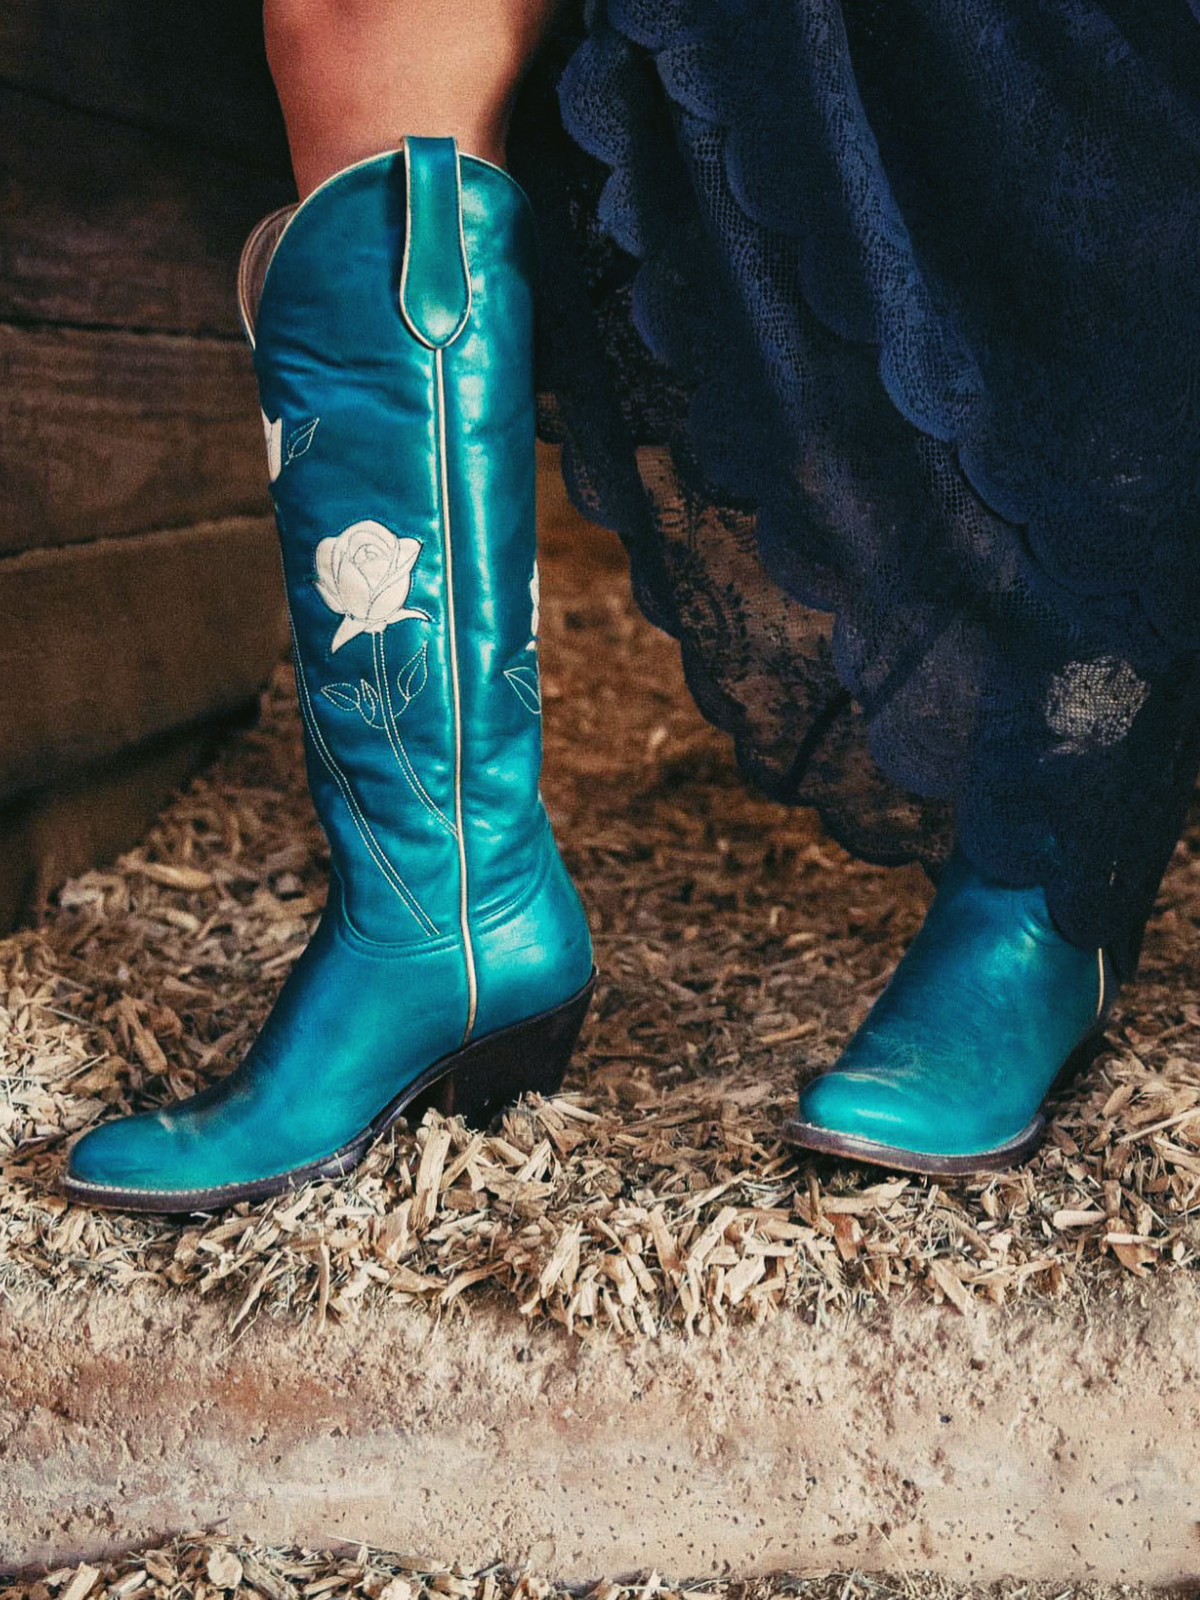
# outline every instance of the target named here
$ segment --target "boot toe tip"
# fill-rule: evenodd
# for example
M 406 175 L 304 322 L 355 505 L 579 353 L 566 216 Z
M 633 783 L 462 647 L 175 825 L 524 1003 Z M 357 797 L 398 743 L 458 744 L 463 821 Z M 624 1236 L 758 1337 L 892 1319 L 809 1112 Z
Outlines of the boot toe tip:
M 929 1136 L 922 1124 L 921 1108 L 885 1081 L 865 1075 L 833 1070 L 820 1076 L 804 1087 L 799 1100 L 798 1121 L 819 1129 L 883 1144 L 910 1148 L 912 1140 Z
M 987 1113 L 984 1107 L 969 1108 L 915 1095 L 879 1076 L 835 1069 L 808 1083 L 801 1094 L 795 1127 L 797 1143 L 869 1158 L 874 1153 L 886 1164 L 893 1159 L 910 1170 L 955 1173 L 971 1171 L 980 1162 L 979 1171 L 1007 1163 L 1036 1147 L 1044 1121 L 1039 1115 L 1021 1125 Z
M 143 1117 L 118 1119 L 89 1130 L 74 1146 L 68 1158 L 65 1180 L 69 1188 L 93 1190 L 99 1192 L 109 1190 L 129 1191 L 153 1187 L 161 1165 L 153 1160 L 153 1138 L 146 1139 Z

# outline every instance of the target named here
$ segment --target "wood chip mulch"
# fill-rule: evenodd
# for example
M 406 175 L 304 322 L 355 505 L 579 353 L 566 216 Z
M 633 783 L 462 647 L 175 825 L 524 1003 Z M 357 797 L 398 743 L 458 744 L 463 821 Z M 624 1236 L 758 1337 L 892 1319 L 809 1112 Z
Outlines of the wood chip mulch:
M 0 943 L 0 1285 L 62 1293 L 143 1282 L 222 1299 L 235 1326 L 260 1313 L 345 1319 L 382 1296 L 460 1312 L 485 1290 L 580 1334 L 710 1334 L 733 1319 L 763 1319 L 791 1307 L 815 1317 L 917 1292 L 973 1315 L 979 1301 L 1096 1296 L 1195 1266 L 1200 1254 L 1200 999 L 1194 955 L 1200 912 L 1200 839 L 1193 830 L 1177 852 L 1139 978 L 1109 1031 L 1113 1046 L 1059 1108 L 1047 1146 L 1023 1171 L 949 1186 L 796 1157 L 776 1137 L 799 1077 L 829 1065 L 918 925 L 929 893 L 919 870 L 886 871 L 852 861 L 821 834 L 811 814 L 767 804 L 740 785 L 724 740 L 704 725 L 682 686 L 674 647 L 635 616 L 619 556 L 562 515 L 548 527 L 544 588 L 547 801 L 591 914 L 603 980 L 581 1052 L 561 1099 L 524 1103 L 487 1135 L 435 1116 L 378 1146 L 353 1178 L 189 1223 L 131 1218 L 67 1205 L 56 1188 L 67 1138 L 95 1120 L 191 1093 L 241 1055 L 314 922 L 324 894 L 325 854 L 306 796 L 290 678 L 282 669 L 264 700 L 263 719 L 165 811 L 145 842 L 115 865 L 66 883 L 35 928 Z
M 672 1583 L 655 1571 L 567 1586 L 538 1575 L 538 1559 L 553 1561 L 553 1550 L 532 1551 L 530 1562 L 520 1569 L 496 1566 L 477 1571 L 441 1565 L 416 1555 L 351 1546 L 338 1551 L 276 1548 L 199 1534 L 183 1536 L 164 1547 L 130 1553 L 120 1559 L 61 1568 L 44 1575 L 0 1583 L 0 1600 L 318 1600 L 520 1600 L 1009 1600 L 1147 1600 L 1158 1591 L 1122 1584 L 1015 1582 L 961 1585 L 936 1575 L 908 1572 L 891 1576 L 853 1571 L 802 1577 L 785 1576 Z

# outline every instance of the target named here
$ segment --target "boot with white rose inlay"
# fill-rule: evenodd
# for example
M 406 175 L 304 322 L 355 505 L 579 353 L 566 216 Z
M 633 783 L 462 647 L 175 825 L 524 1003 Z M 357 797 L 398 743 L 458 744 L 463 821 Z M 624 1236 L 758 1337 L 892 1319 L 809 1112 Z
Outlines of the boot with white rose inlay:
M 526 1088 L 550 1092 L 558 1087 L 589 1001 L 594 972 L 586 919 L 555 845 L 538 791 L 541 745 L 538 667 L 532 323 L 535 236 L 527 200 L 505 172 L 458 152 L 452 140 L 415 139 L 332 177 L 301 204 L 262 222 L 243 252 L 240 302 L 256 365 L 289 604 L 310 789 L 331 848 L 331 891 L 319 925 L 249 1054 L 232 1075 L 188 1101 L 97 1127 L 74 1146 L 65 1185 L 73 1198 L 157 1212 L 209 1209 L 348 1171 L 395 1118 L 429 1100 L 480 1123 Z

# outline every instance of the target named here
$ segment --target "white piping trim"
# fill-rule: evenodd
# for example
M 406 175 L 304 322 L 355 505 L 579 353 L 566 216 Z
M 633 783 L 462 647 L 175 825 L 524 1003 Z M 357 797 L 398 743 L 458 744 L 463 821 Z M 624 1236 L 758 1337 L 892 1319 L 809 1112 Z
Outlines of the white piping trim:
M 405 171 L 405 197 L 406 201 L 405 240 L 397 299 L 399 312 L 408 331 L 426 349 L 442 348 L 454 342 L 462 332 L 470 318 L 473 300 L 473 290 L 466 246 L 461 198 L 462 187 L 461 158 L 456 141 L 454 147 L 456 171 L 457 223 L 460 257 L 466 290 L 466 305 L 459 321 L 450 337 L 436 345 L 430 342 L 411 320 L 405 302 L 405 296 L 411 253 L 412 231 L 412 192 L 410 146 L 406 138 L 403 148 Z
M 314 188 L 311 192 L 295 205 L 290 218 L 276 243 L 272 256 L 272 262 L 284 237 L 297 219 L 312 203 L 322 193 L 341 178 L 374 162 L 399 153 L 399 149 L 390 149 L 382 152 L 378 152 L 347 165 L 331 174 Z
M 297 219 L 322 192 L 341 178 L 370 164 L 402 154 L 406 146 L 402 144 L 375 153 L 350 164 L 330 175 L 293 207 L 281 207 L 263 222 L 269 222 L 285 211 L 291 210 L 291 216 L 277 239 L 263 275 L 262 290 L 265 290 L 266 280 L 284 238 Z M 461 168 L 463 160 L 501 174 L 521 196 L 527 206 L 532 206 L 524 189 L 505 168 L 482 157 L 469 153 L 464 156 L 459 151 L 459 180 L 461 184 Z M 247 333 L 253 348 L 253 334 Z M 470 292 L 470 275 L 468 269 L 467 280 Z
M 445 390 L 443 352 L 440 348 L 433 351 L 436 390 L 442 534 L 447 601 L 448 636 L 454 715 L 455 772 L 455 814 L 460 872 L 460 927 L 463 941 L 468 993 L 468 1014 L 463 1043 L 469 1041 L 475 1022 L 478 1003 L 478 984 L 469 918 L 469 899 L 462 796 L 463 759 L 462 714 L 453 577 L 453 558 L 450 513 Z
M 427 932 L 436 937 L 438 930 L 387 858 L 371 830 L 351 787 L 329 749 L 321 733 L 312 704 L 293 622 L 292 627 L 293 650 L 302 715 L 321 760 L 339 787 L 365 846 L 389 885 Z

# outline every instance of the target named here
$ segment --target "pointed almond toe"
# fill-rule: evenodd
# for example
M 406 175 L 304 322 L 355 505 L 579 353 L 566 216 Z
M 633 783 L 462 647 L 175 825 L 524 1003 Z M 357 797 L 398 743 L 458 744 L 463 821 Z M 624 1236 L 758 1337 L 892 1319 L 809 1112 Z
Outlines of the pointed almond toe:
M 787 1141 L 810 1150 L 926 1175 L 956 1177 L 1009 1168 L 1034 1150 L 1044 1134 L 1044 1119 L 1039 1112 L 1013 1137 L 1002 1128 L 981 1122 L 943 1122 L 926 1102 L 878 1075 L 835 1069 L 811 1081 L 801 1093 L 797 1116 L 783 1126 Z M 963 1132 L 983 1142 L 982 1148 L 963 1148 Z
M 152 1192 L 155 1184 L 164 1172 L 179 1170 L 178 1151 L 160 1112 L 140 1114 L 100 1125 L 87 1132 L 74 1146 L 69 1157 L 66 1180 L 70 1190 L 77 1194 L 92 1190 L 99 1196 L 115 1192 L 134 1191 Z

